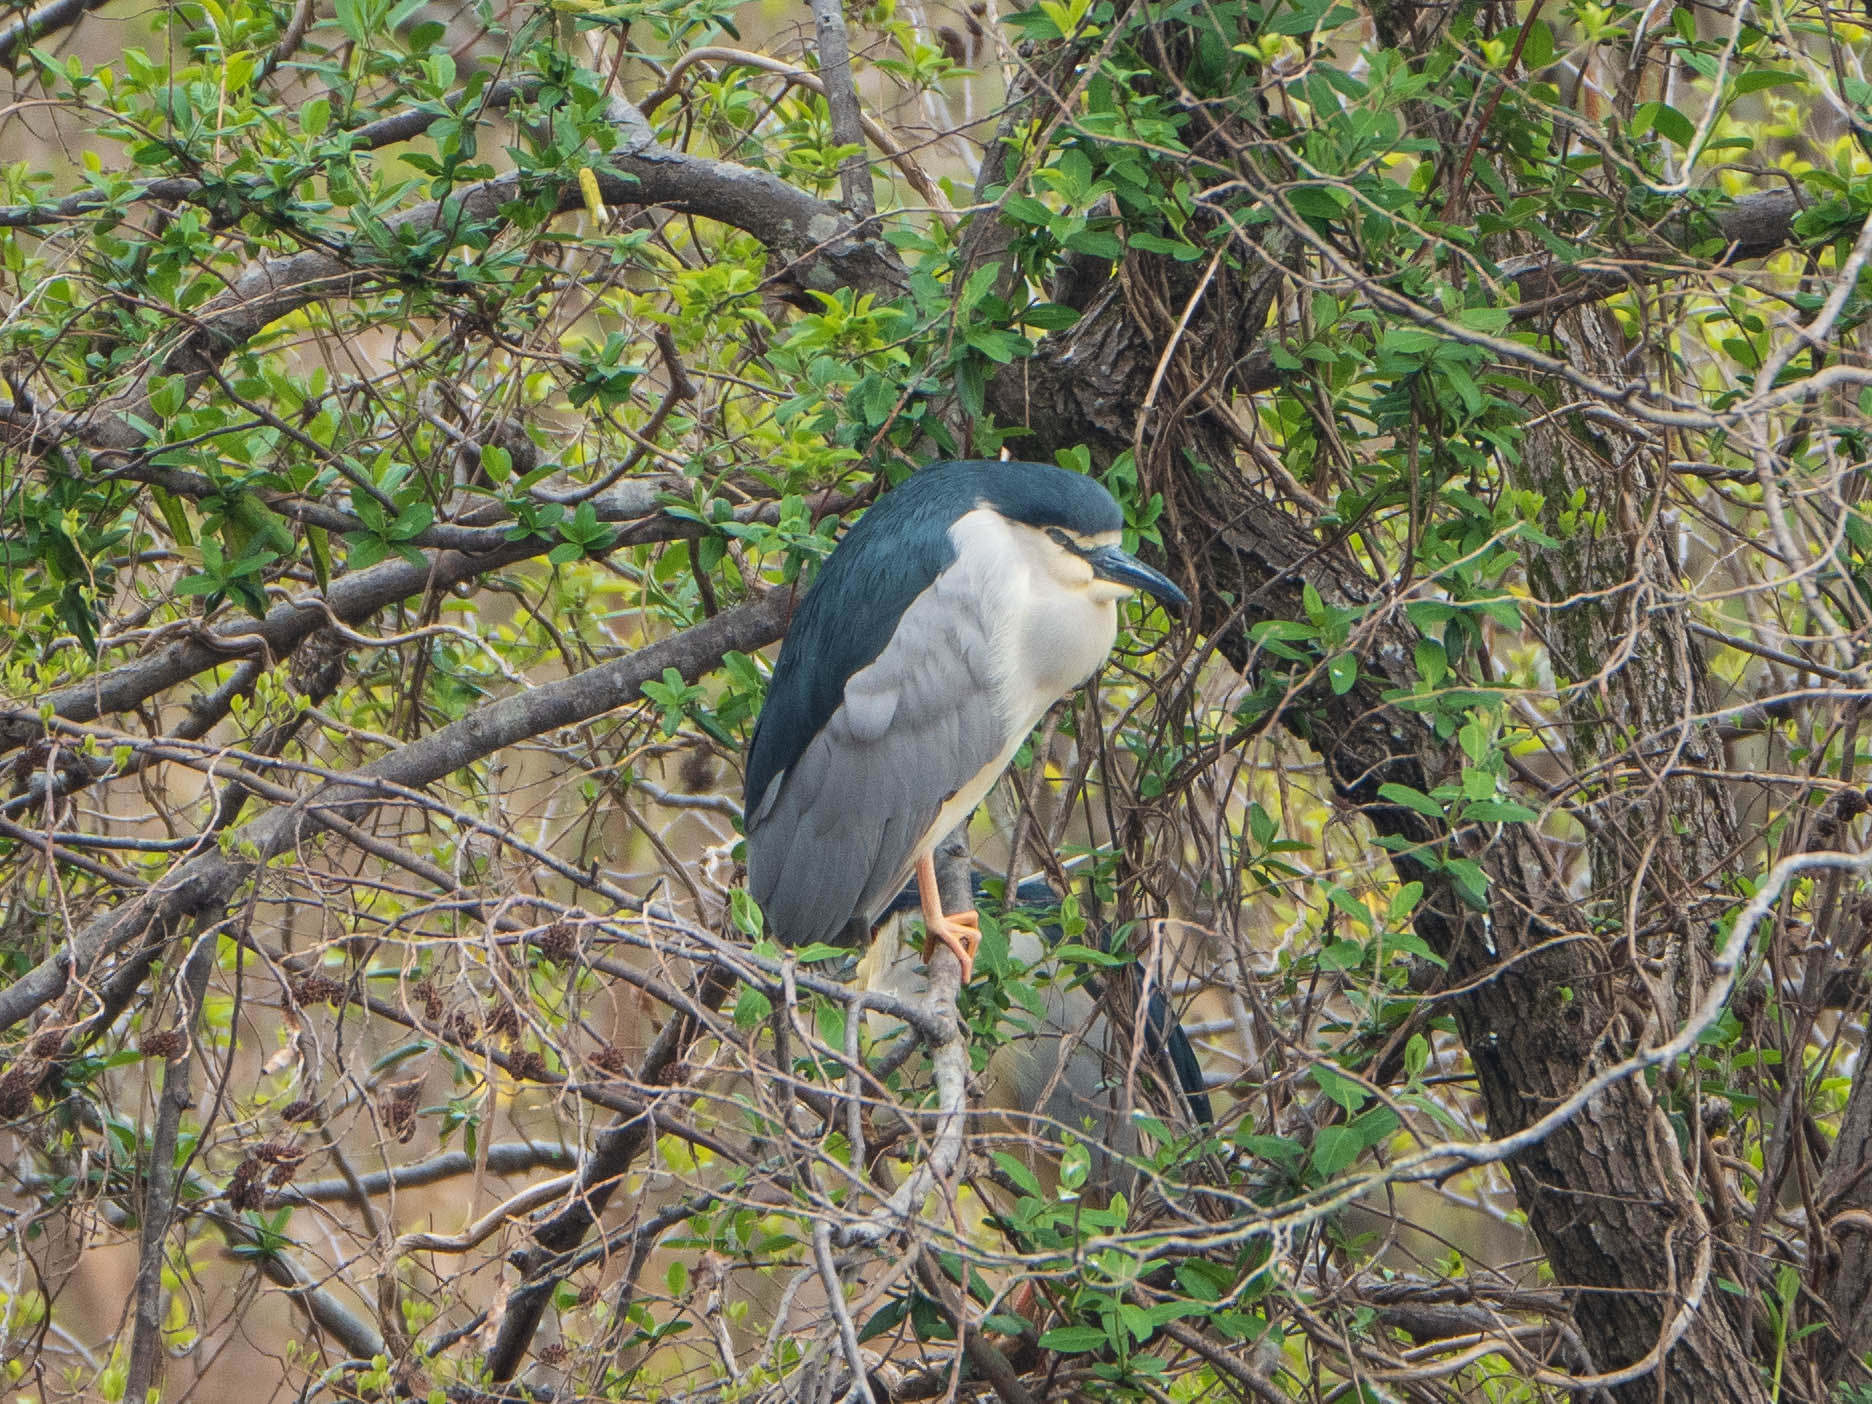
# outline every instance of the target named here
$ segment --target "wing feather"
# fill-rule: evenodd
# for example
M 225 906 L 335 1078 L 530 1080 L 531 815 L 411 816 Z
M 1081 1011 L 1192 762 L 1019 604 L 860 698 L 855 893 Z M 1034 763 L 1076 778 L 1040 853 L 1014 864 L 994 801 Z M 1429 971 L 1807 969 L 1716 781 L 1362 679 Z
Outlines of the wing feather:
M 836 939 L 850 921 L 872 921 L 902 887 L 947 802 L 964 800 L 972 810 L 1005 763 L 1008 728 L 998 713 L 990 628 L 979 612 L 980 592 L 941 577 L 911 603 L 881 654 L 847 681 L 843 700 L 789 768 L 774 781 L 748 828 L 749 885 L 775 938 L 788 946 Z

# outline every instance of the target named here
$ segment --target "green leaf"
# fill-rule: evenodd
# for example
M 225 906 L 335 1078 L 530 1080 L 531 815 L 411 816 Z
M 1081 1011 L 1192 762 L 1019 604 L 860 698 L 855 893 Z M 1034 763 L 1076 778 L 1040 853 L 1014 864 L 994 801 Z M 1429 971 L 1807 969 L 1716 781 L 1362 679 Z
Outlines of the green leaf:
M 1109 1341 L 1108 1333 L 1102 1329 L 1088 1326 L 1062 1326 L 1047 1332 L 1041 1339 L 1040 1344 L 1042 1348 L 1063 1353 L 1081 1353 L 1105 1348 Z
M 1281 1166 L 1290 1172 L 1297 1170 L 1304 1159 L 1305 1151 L 1301 1145 L 1292 1139 L 1259 1134 L 1238 1134 L 1235 1138 L 1235 1144 L 1251 1155 Z
M 1465 806 L 1461 817 L 1466 821 L 1516 823 L 1532 822 L 1538 819 L 1538 812 L 1524 805 L 1515 802 L 1495 800 L 1476 800 Z
M 772 1003 L 764 993 L 750 987 L 743 987 L 739 994 L 733 1012 L 733 1021 L 738 1028 L 744 1031 L 751 1030 L 769 1018 L 772 1012 Z
M 1327 667 L 1329 684 L 1333 693 L 1342 696 L 1356 684 L 1359 673 L 1359 667 L 1357 657 L 1350 653 L 1341 653 L 1329 661 Z
M 1634 113 L 1632 123 L 1633 136 L 1641 136 L 1654 129 L 1681 148 L 1689 148 L 1695 137 L 1694 124 L 1673 106 L 1661 102 L 1654 101 L 1641 104 Z
M 1022 1192 L 1035 1198 L 1044 1198 L 1043 1187 L 1031 1168 L 1021 1159 L 1006 1152 L 995 1152 L 992 1157 L 1001 1170 Z
M 1309 186 L 1292 187 L 1287 193 L 1288 202 L 1296 213 L 1305 218 L 1328 221 L 1337 219 L 1344 213 L 1352 200 L 1348 193 L 1335 187 Z
M 1799 75 L 1771 69 L 1755 69 L 1741 74 L 1734 80 L 1733 91 L 1737 97 L 1778 86 L 1804 84 L 1804 79 Z
M 1366 1148 L 1358 1134 L 1349 1127 L 1334 1125 L 1321 1128 L 1315 1138 L 1310 1158 L 1313 1168 L 1322 1179 L 1330 1179 L 1350 1168 Z
M 760 908 L 751 895 L 743 887 L 731 890 L 730 901 L 731 920 L 738 931 L 751 939 L 758 940 L 763 933 L 764 919 Z
M 1548 67 L 1552 61 L 1555 47 L 1552 29 L 1545 21 L 1536 20 L 1528 26 L 1527 36 L 1522 49 L 1522 62 L 1530 72 Z
M 1431 819 L 1442 820 L 1446 817 L 1442 806 L 1428 796 L 1410 786 L 1395 782 L 1389 782 L 1379 787 L 1379 797 L 1412 810 Z
M 1309 1076 L 1327 1097 L 1349 1112 L 1357 1112 L 1369 1099 L 1371 1094 L 1362 1084 L 1346 1076 L 1328 1064 L 1317 1063 L 1309 1068 Z

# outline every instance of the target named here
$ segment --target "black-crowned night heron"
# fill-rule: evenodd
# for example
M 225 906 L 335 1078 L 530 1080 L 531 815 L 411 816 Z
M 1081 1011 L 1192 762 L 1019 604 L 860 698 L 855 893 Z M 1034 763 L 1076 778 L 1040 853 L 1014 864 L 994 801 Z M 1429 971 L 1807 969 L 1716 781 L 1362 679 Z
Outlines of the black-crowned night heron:
M 1117 602 L 1140 588 L 1165 601 L 1185 600 L 1172 582 L 1121 549 L 1122 510 L 1108 492 L 1090 478 L 1058 468 L 1023 462 L 965 461 L 931 465 L 883 496 L 836 547 L 797 611 L 781 650 L 750 751 L 745 797 L 748 886 L 765 913 L 767 932 L 783 944 L 859 943 L 914 871 L 927 931 L 955 951 L 968 979 L 977 932 L 975 913 L 944 914 L 929 853 L 937 840 L 973 812 L 1047 709 L 1090 677 L 1114 644 Z

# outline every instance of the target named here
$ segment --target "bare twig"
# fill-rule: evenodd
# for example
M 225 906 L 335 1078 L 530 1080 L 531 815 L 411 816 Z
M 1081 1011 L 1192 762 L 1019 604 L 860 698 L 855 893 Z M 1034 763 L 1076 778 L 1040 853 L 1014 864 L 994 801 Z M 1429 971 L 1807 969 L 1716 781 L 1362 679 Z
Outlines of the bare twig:
M 755 649 L 779 636 L 789 601 L 776 591 L 726 611 L 694 629 L 562 681 L 510 697 L 408 745 L 356 772 L 360 780 L 380 778 L 411 789 L 430 784 L 501 748 L 553 728 L 588 719 L 638 698 L 642 684 L 672 667 L 691 679 L 718 665 L 724 651 Z M 366 790 L 337 783 L 311 797 L 300 809 L 277 811 L 244 827 L 226 853 L 213 851 L 182 863 L 134 901 L 98 916 L 72 938 L 70 945 L 0 991 L 0 1029 L 8 1028 L 61 993 L 75 972 L 89 978 L 99 963 L 149 929 L 170 930 L 191 916 L 218 911 L 255 868 L 319 829 L 326 809 L 349 821 L 381 802 Z
M 149 1145 L 135 1292 L 134 1324 L 126 1378 L 126 1398 L 145 1399 L 149 1394 L 160 1357 L 163 1314 L 162 1278 L 166 1260 L 167 1238 L 174 1214 L 178 1181 L 177 1142 L 183 1111 L 191 1104 L 190 1075 L 196 1049 L 196 1028 L 216 954 L 218 929 L 211 926 L 199 934 L 180 972 L 177 1027 L 184 1036 L 183 1048 L 167 1059 L 157 1119 Z
M 861 222 L 870 220 L 876 213 L 868 162 L 865 156 L 863 128 L 852 68 L 842 0 L 810 0 L 817 35 L 820 70 L 823 77 L 834 142 L 841 146 L 858 148 L 840 162 L 840 181 L 845 207 Z

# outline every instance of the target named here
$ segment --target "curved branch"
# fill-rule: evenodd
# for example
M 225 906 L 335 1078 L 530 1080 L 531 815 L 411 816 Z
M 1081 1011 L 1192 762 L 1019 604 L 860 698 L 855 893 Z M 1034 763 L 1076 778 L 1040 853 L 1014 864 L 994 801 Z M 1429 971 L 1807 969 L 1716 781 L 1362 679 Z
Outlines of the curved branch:
M 614 97 L 608 114 L 623 138 L 620 147 L 593 168 L 602 201 L 613 206 L 655 206 L 716 221 L 755 235 L 782 263 L 773 276 L 775 283 L 822 292 L 844 287 L 889 297 L 907 287 L 908 275 L 897 255 L 879 240 L 863 236 L 837 208 L 768 173 L 674 150 L 659 143 L 641 111 Z M 201 306 L 185 333 L 124 393 L 80 415 L 39 416 L 20 406 L 0 406 L 0 416 L 43 442 L 80 441 L 103 457 L 140 452 L 148 443 L 147 425 L 162 421 L 149 401 L 149 380 L 156 375 L 182 375 L 191 397 L 227 357 L 274 322 L 311 304 L 355 296 L 367 289 L 414 274 L 412 266 L 388 266 L 363 240 L 348 250 L 315 249 L 254 262 L 232 280 L 228 290 Z M 423 234 L 440 234 L 446 249 L 470 227 L 504 224 L 503 210 L 541 190 L 538 174 L 513 172 L 471 186 L 385 221 L 378 235 L 391 249 Z M 585 207 L 580 181 L 567 177 L 552 192 L 551 214 L 562 214 Z
M 354 773 L 359 781 L 379 779 L 412 789 L 432 784 L 500 749 L 539 734 L 590 719 L 639 698 L 643 684 L 673 667 L 689 682 L 718 665 L 725 652 L 756 650 L 780 637 L 791 600 L 786 591 L 774 591 L 722 612 L 696 627 L 569 678 L 508 697 L 386 755 Z M 381 795 L 341 780 L 325 785 L 295 808 L 277 810 L 241 828 L 226 847 L 185 861 L 135 899 L 92 920 L 61 950 L 0 992 L 0 1032 L 11 1027 L 63 993 L 75 973 L 90 979 L 101 962 L 145 932 L 166 933 L 187 919 L 219 911 L 260 867 L 318 831 L 326 813 L 353 823 L 381 802 Z
M 419 1162 L 385 1170 L 359 1174 L 354 1181 L 336 1178 L 294 1184 L 281 1192 L 281 1203 L 315 1202 L 350 1198 L 360 1191 L 369 1196 L 423 1186 L 477 1172 L 476 1159 L 465 1151 L 446 1151 Z M 577 1163 L 572 1153 L 561 1146 L 520 1142 L 503 1142 L 486 1147 L 485 1173 L 504 1177 L 539 1169 L 567 1170 Z
M 282 659 L 327 624 L 357 625 L 396 602 L 430 591 L 442 591 L 508 565 L 546 553 L 556 541 L 535 536 L 502 543 L 478 555 L 446 550 L 416 563 L 396 559 L 335 579 L 325 595 L 308 594 L 274 607 L 263 620 L 240 619 L 212 632 L 197 632 L 155 653 L 39 698 L 32 707 L 0 708 L 0 752 L 29 743 L 43 734 L 43 710 L 69 721 L 84 722 L 130 710 L 163 691 L 233 658 Z M 612 549 L 699 537 L 709 531 L 703 524 L 657 511 L 662 479 L 633 482 L 593 502 L 602 520 L 631 523 L 617 533 Z M 771 503 L 736 512 L 736 521 L 764 519 L 777 510 Z
M 0 32 L 0 67 L 11 69 L 26 48 L 48 35 L 76 24 L 85 14 L 101 7 L 107 0 L 52 0 L 52 2 Z

